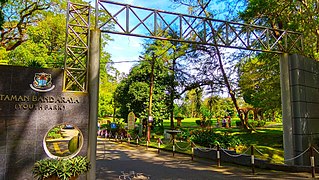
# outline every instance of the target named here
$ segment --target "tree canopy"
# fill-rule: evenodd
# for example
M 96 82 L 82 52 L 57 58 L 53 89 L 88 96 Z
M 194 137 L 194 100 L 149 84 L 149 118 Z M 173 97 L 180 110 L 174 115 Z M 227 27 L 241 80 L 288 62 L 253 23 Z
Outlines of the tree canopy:
M 246 8 L 241 12 L 239 14 L 240 19 L 247 23 L 251 23 L 259 25 L 271 27 L 277 29 L 283 29 L 300 32 L 304 35 L 304 43 L 305 55 L 309 57 L 319 58 L 318 54 L 319 50 L 319 20 L 318 22 L 319 11 L 318 0 L 308 0 L 286 1 L 282 1 L 270 0 L 266 1 L 262 0 L 249 0 Z M 280 36 L 275 30 L 273 35 Z
M 319 28 L 318 13 L 319 7 L 317 1 L 313 0 L 283 1 L 275 1 L 249 0 L 245 9 L 239 13 L 239 18 L 246 23 L 250 23 L 270 27 L 277 29 L 285 29 L 302 33 L 304 38 L 304 55 L 314 58 L 318 60 L 319 44 Z M 279 62 L 279 58 L 278 56 L 266 53 L 258 53 L 248 58 L 243 58 L 239 64 L 239 85 L 243 96 L 246 102 L 256 107 L 262 108 L 264 111 L 281 112 L 281 101 Z M 274 36 L 280 36 L 277 31 L 273 31 Z
M 22 0 L 14 1 L 8 0 L 3 6 L 2 10 L 4 13 L 4 19 L 3 28 L 0 32 L 0 50 L 3 55 L 0 60 L 2 62 L 12 65 L 18 65 L 38 67 L 63 67 L 65 32 L 65 26 L 66 22 L 65 17 L 65 13 L 66 1 L 57 2 L 53 1 L 44 1 Z

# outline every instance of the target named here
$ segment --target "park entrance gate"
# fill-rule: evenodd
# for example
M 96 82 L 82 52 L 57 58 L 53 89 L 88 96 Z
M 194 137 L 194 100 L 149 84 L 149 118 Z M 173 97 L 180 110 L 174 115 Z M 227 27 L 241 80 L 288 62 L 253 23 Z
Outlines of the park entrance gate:
M 284 141 L 285 159 L 290 159 L 299 153 L 309 142 L 309 129 L 305 130 L 304 126 L 312 127 L 311 138 L 319 133 L 319 131 L 315 131 L 315 127 L 319 127 L 315 121 L 309 121 L 303 116 L 308 110 L 300 110 L 300 102 L 304 102 L 302 98 L 295 97 L 299 92 L 299 88 L 304 86 L 299 83 L 300 77 L 299 58 L 303 63 L 305 58 L 297 55 L 289 56 L 289 54 L 303 54 L 303 49 L 302 34 L 285 30 L 275 29 L 248 24 L 224 21 L 201 16 L 201 14 L 194 16 L 146 8 L 104 0 L 97 0 L 95 3 L 95 10 L 94 29 L 90 31 L 90 5 L 84 5 L 73 3 L 68 3 L 67 32 L 66 50 L 64 72 L 64 82 L 63 86 L 65 91 L 75 91 L 88 92 L 90 97 L 90 115 L 89 130 L 88 155 L 93 165 L 89 177 L 95 177 L 95 162 L 97 114 L 98 89 L 99 69 L 100 41 L 101 33 L 112 33 L 122 35 L 200 44 L 218 47 L 224 47 L 281 54 L 280 55 L 281 87 L 283 118 Z M 170 38 L 165 37 L 163 31 L 171 31 L 176 33 Z M 102 22 L 98 17 L 105 16 Z M 306 92 L 310 92 L 314 89 L 307 89 Z M 292 78 L 291 74 L 298 75 Z M 291 164 L 299 164 L 295 162 Z M 111 22 L 113 27 L 110 27 Z

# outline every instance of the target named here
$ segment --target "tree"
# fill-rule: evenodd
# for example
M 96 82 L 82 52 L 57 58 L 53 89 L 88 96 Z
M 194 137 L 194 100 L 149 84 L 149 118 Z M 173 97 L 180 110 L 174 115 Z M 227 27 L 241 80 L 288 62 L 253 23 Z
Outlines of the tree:
M 304 38 L 304 55 L 317 59 L 319 59 L 319 30 L 318 11 L 319 10 L 318 1 L 312 0 L 282 1 L 273 1 L 251 0 L 247 2 L 247 6 L 239 15 L 240 19 L 247 23 L 252 23 L 263 26 L 269 26 L 275 29 L 285 29 L 302 33 Z M 256 107 L 262 107 L 266 112 L 270 111 L 274 119 L 275 114 L 281 110 L 279 68 L 278 57 L 264 53 L 261 53 L 250 59 L 243 59 L 240 66 L 240 88 L 246 102 Z M 273 31 L 273 35 L 277 37 L 281 35 L 278 31 Z M 252 81 L 248 82 L 249 77 Z
M 9 0 L 3 7 L 4 17 L 4 21 L 3 28 L 0 32 L 0 43 L 1 51 L 6 55 L 0 57 L 0 61 L 4 61 L 11 65 L 17 65 L 39 67 L 63 67 L 65 39 L 65 11 L 61 8 L 66 6 L 66 1 L 62 1 L 58 3 L 53 1 L 41 1 L 23 0 L 13 1 Z
M 45 11 L 54 10 L 57 4 L 50 1 L 40 0 L 41 1 L 23 0 L 11 1 L 11 0 L 5 3 L 2 10 L 5 14 L 3 28 L 1 31 L 0 38 L 0 46 L 5 48 L 8 51 L 13 50 L 24 42 L 28 40 L 27 32 L 29 27 L 36 25 L 39 21 L 43 20 L 43 16 L 45 13 Z
M 122 80 L 117 87 L 114 96 L 116 103 L 116 105 L 119 109 L 119 113 L 120 117 L 126 119 L 129 112 L 133 111 L 139 118 L 143 119 L 147 118 L 148 114 L 149 90 L 149 81 L 151 66 L 150 62 L 144 60 L 132 68 L 127 78 Z M 161 119 L 164 117 L 168 117 L 168 108 L 167 104 L 169 99 L 167 94 L 165 93 L 167 88 L 168 82 L 168 75 L 167 68 L 164 66 L 162 61 L 157 61 L 154 65 L 154 73 L 155 81 L 153 91 L 153 99 L 152 114 L 154 119 Z
M 281 97 L 280 80 L 279 78 L 280 74 L 278 56 L 274 55 L 262 53 L 253 58 L 244 59 L 240 62 L 239 69 L 239 75 L 240 77 L 239 82 L 239 86 L 243 97 L 246 102 L 251 105 L 255 108 L 259 108 L 266 112 L 273 112 L 270 114 L 275 114 L 275 112 L 280 112 L 281 108 Z
M 212 116 L 207 118 L 210 118 L 214 116 L 217 118 L 220 117 L 229 116 L 233 117 L 235 115 L 234 112 L 235 112 L 233 104 L 231 99 L 229 98 L 222 97 L 218 96 L 213 96 L 205 98 L 202 106 L 209 111 L 209 115 Z M 212 102 L 214 103 L 211 103 Z
M 183 44 L 169 41 L 151 40 L 145 42 L 144 46 L 143 59 L 135 66 L 131 70 L 127 78 L 121 82 L 116 91 L 115 96 L 120 107 L 121 117 L 125 118 L 128 113 L 133 110 L 139 118 L 147 118 L 150 93 L 149 95 L 149 90 L 151 73 L 151 64 L 154 63 L 154 79 L 152 115 L 156 119 L 168 118 L 168 114 L 171 121 L 171 128 L 174 128 L 174 124 L 173 120 L 174 116 L 174 100 L 178 99 L 180 95 L 179 91 L 183 79 L 187 79 L 182 71 L 184 65 L 179 63 L 179 59 L 177 59 L 183 55 Z M 175 35 L 171 32 L 162 32 L 167 36 Z
M 227 73 L 225 66 L 225 61 L 223 58 L 223 53 L 221 48 L 216 45 L 212 47 L 205 45 L 194 45 L 192 46 L 196 51 L 195 57 L 201 57 L 205 59 L 207 63 L 210 68 L 211 72 L 218 70 L 220 74 L 220 76 L 216 78 L 208 80 L 209 81 L 201 79 L 201 80 L 192 86 L 200 86 L 207 85 L 211 86 L 214 84 L 214 80 L 222 80 L 223 84 L 226 88 L 228 93 L 230 96 L 238 114 L 241 114 L 240 109 L 238 105 L 236 93 L 230 81 L 230 77 Z M 207 18 L 213 18 L 214 14 L 209 11 L 211 0 L 198 1 L 184 0 L 175 0 L 173 1 L 188 6 L 192 15 L 195 13 L 199 12 L 199 15 L 203 14 Z M 213 44 L 217 44 L 217 33 L 213 26 L 212 21 L 207 21 L 208 25 L 207 29 L 210 28 L 212 33 L 213 33 L 212 38 Z M 245 129 L 249 129 L 248 125 L 240 115 L 241 121 Z M 210 63 L 215 60 L 218 65 L 211 68 Z
M 6 55 L 1 57 L 0 61 L 12 65 L 30 66 L 37 67 L 51 67 L 62 68 L 64 63 L 66 18 L 65 18 L 67 1 L 52 1 L 42 0 L 38 1 L 30 0 L 20 0 L 16 1 L 8 0 L 7 3 L 3 4 L 4 19 L 3 28 L 0 32 L 0 51 Z
M 7 0 L 0 0 L 0 5 L 1 9 L 0 14 L 0 30 L 3 30 L 2 26 L 4 22 L 4 12 L 1 10 L 4 8 L 4 4 L 5 4 Z
M 11 50 L 7 50 L 9 60 L 9 64 L 14 65 L 18 65 L 38 67 L 63 67 L 64 62 L 65 30 L 65 19 L 64 15 L 60 14 L 55 15 L 48 12 L 48 14 L 43 20 L 38 22 L 36 26 L 31 26 L 27 28 L 26 36 L 28 36 L 28 40 Z
M 285 1 L 277 1 L 273 0 L 269 1 L 257 0 L 249 0 L 246 8 L 239 14 L 239 18 L 248 23 L 252 23 L 264 26 L 269 26 L 275 29 L 287 29 L 293 31 L 301 32 L 304 36 L 304 43 L 305 55 L 310 57 L 314 57 L 315 59 L 319 59 L 319 23 L 318 19 L 319 13 L 318 14 L 319 8 L 317 0 L 307 0 Z M 274 35 L 278 37 L 281 34 L 277 31 L 273 31 Z
M 197 114 L 198 116 L 199 112 L 196 112 L 196 100 L 195 91 L 194 89 L 189 91 L 186 94 L 185 99 L 184 97 L 184 102 L 186 102 L 185 105 L 187 105 L 187 108 L 190 113 L 189 112 L 191 118 L 192 117 L 198 117 Z
M 98 114 L 100 118 L 101 117 L 114 116 L 114 109 L 117 109 L 116 108 L 113 95 L 116 89 L 118 83 L 117 79 L 117 75 L 119 74 L 118 70 L 117 70 L 111 65 L 112 63 L 110 59 L 110 54 L 103 51 L 101 52 L 100 65 L 100 75 L 99 96 L 99 110 Z

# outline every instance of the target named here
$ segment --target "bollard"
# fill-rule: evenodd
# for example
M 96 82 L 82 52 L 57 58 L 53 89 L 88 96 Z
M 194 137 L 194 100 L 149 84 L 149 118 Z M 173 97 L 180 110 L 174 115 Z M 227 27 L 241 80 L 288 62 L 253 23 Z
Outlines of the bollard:
M 146 150 L 148 150 L 149 142 L 147 139 L 146 146 Z
M 310 145 L 310 158 L 311 166 L 312 178 L 315 178 L 315 165 L 314 152 L 313 147 L 314 146 Z
M 251 160 L 252 170 L 252 174 L 255 174 L 255 170 L 254 157 L 254 148 L 252 144 L 251 149 Z
M 191 143 L 192 149 L 191 147 L 192 154 L 191 159 L 193 162 L 194 158 L 194 143 L 192 141 Z
M 160 148 L 161 142 L 160 138 L 158 138 L 158 155 L 160 152 Z
M 123 137 L 121 135 L 120 142 L 121 144 L 123 140 Z
M 137 137 L 136 141 L 137 147 L 139 144 L 139 139 Z
M 173 158 L 175 155 L 175 139 L 173 139 Z
M 130 144 L 130 137 L 128 137 L 128 144 Z
M 219 168 L 221 164 L 220 155 L 220 147 L 221 146 L 217 145 L 217 153 L 216 151 L 217 155 L 217 165 Z

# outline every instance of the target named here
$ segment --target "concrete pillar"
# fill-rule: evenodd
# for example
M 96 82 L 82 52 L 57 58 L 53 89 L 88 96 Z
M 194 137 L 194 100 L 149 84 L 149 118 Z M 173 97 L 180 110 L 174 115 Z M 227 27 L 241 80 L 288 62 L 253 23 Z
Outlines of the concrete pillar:
M 293 128 L 292 116 L 291 95 L 289 72 L 289 62 L 288 53 L 282 53 L 280 57 L 280 73 L 281 93 L 282 109 L 283 131 L 284 155 L 284 160 L 289 159 L 294 157 Z M 289 164 L 287 165 L 294 165 L 294 161 L 289 161 L 285 163 Z
M 87 175 L 87 179 L 92 180 L 96 180 L 96 157 L 97 135 L 97 131 L 98 113 L 98 109 L 99 87 L 99 78 L 100 74 L 99 70 L 100 66 L 100 37 L 101 33 L 99 29 L 91 30 L 90 38 L 89 61 L 88 67 L 89 73 L 88 71 L 89 77 L 89 128 L 88 135 L 89 133 L 88 142 L 88 157 L 91 163 L 91 168 Z

